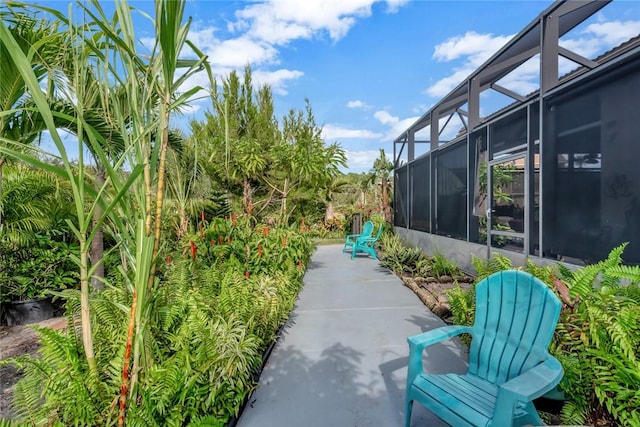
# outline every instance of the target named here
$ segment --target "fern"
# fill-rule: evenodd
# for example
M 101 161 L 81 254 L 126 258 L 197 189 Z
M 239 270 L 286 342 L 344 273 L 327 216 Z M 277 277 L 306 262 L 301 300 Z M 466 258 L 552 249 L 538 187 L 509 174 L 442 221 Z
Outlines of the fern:
M 459 273 L 459 269 L 457 265 L 452 261 L 448 259 L 442 254 L 438 252 L 435 252 L 432 258 L 432 268 L 434 275 L 438 276 L 447 275 L 451 276 Z
M 612 265 L 607 270 L 607 274 L 619 279 L 625 279 L 629 280 L 633 284 L 640 284 L 640 266 L 618 265 Z
M 529 259 L 527 259 L 524 270 L 536 277 L 549 286 L 553 288 L 553 281 L 556 276 L 553 267 L 549 266 L 539 266 Z
M 559 358 L 565 370 L 562 387 L 572 400 L 563 414 L 563 422 L 568 424 L 589 422 L 594 422 L 603 415 L 622 425 L 640 425 L 638 410 L 640 406 L 640 369 L 638 343 L 640 339 L 640 291 L 636 281 L 637 268 L 621 265 L 624 244 L 612 250 L 606 260 L 584 267 L 568 275 L 567 283 L 572 295 L 579 297 L 577 305 L 564 311 L 556 331 L 553 353 Z M 626 285 L 619 284 L 623 279 L 631 282 Z
M 472 255 L 472 263 L 477 273 L 476 283 L 497 272 L 513 268 L 512 261 L 504 255 L 498 254 L 486 261 L 480 259 L 474 255 Z

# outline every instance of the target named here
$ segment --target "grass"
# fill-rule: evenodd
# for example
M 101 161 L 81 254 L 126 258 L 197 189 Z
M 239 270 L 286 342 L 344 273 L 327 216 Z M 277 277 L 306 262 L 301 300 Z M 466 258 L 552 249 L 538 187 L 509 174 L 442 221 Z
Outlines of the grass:
M 319 245 L 326 245 L 341 244 L 345 242 L 345 238 L 343 237 L 341 238 L 317 238 L 313 240 L 314 244 Z

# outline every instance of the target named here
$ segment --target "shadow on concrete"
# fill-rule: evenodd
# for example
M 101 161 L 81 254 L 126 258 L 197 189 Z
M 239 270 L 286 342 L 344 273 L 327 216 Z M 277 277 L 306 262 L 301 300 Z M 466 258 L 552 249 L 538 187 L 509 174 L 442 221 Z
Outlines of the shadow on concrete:
M 376 408 L 380 407 L 389 398 L 374 390 L 383 390 L 380 384 L 363 382 L 362 378 L 371 378 L 361 369 L 365 354 L 341 343 L 337 343 L 316 354 L 306 354 L 291 347 L 279 348 L 277 362 L 270 362 L 263 373 L 261 389 L 249 399 L 249 408 L 259 408 L 259 411 L 245 411 L 237 425 L 244 427 L 249 426 L 354 426 L 371 426 L 382 425 L 376 414 Z M 290 404 L 301 394 L 305 396 L 304 405 L 294 406 Z M 277 379 L 277 387 L 269 386 Z M 261 419 L 255 419 L 259 413 Z
M 397 277 L 392 271 L 385 267 L 382 267 L 378 264 L 375 268 L 375 272 L 382 274 L 386 276 L 390 276 Z
M 442 326 L 442 324 L 440 320 L 432 316 L 426 317 L 428 316 L 421 316 L 411 315 L 410 318 L 406 319 L 409 322 L 419 327 L 422 332 L 426 332 L 427 331 Z
M 325 263 L 312 260 L 307 264 L 307 270 L 311 270 L 324 268 L 325 267 Z

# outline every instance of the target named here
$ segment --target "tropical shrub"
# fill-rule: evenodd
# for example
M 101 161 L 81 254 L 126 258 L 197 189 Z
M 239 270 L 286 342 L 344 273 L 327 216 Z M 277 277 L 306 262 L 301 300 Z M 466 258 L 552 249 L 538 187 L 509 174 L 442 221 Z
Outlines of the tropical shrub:
M 22 15 L 36 14 L 33 8 L 45 10 L 60 26 L 66 42 L 46 38 L 22 49 L 13 34 L 11 21 L 0 21 L 0 44 L 3 49 L 3 64 L 11 68 L 30 105 L 28 110 L 49 133 L 58 153 L 22 150 L 23 139 L 3 134 L 0 155 L 54 173 L 72 189 L 75 220 L 71 231 L 80 248 L 75 259 L 81 289 L 63 291 L 68 303 L 68 331 L 41 330 L 42 346 L 40 358 L 21 358 L 12 362 L 24 369 L 25 377 L 16 387 L 16 414 L 25 422 L 35 425 L 225 425 L 251 388 L 261 353 L 292 306 L 312 247 L 308 238 L 285 226 L 297 189 L 312 190 L 321 183 L 316 176 L 331 177 L 345 157 L 337 145 L 325 151 L 311 112 L 290 113 L 283 136 L 275 132 L 282 166 L 267 172 L 269 181 L 277 188 L 282 220 L 265 239 L 261 260 L 259 230 L 235 223 L 236 218 L 191 229 L 167 220 L 167 193 L 188 219 L 207 205 L 190 203 L 195 193 L 166 182 L 173 176 L 169 171 L 170 124 L 174 113 L 180 110 L 201 87 L 184 89 L 183 83 L 203 69 L 211 78 L 208 87 L 217 88 L 206 57 L 188 38 L 190 21 L 183 22 L 184 1 L 157 0 L 153 22 L 154 39 L 142 54 L 132 23 L 132 9 L 125 1 L 116 3 L 114 13 L 106 14 L 98 1 L 80 2 L 71 15 L 39 5 L 11 5 Z M 46 64 L 52 91 L 44 92 L 30 58 L 37 57 L 36 46 L 48 45 L 66 55 L 63 65 Z M 77 135 L 76 153 L 91 152 L 95 168 L 81 154 L 77 160 L 70 158 L 69 149 L 60 136 L 61 127 Z M 94 257 L 93 243 L 101 239 L 104 227 L 111 232 L 113 255 Z M 106 257 L 110 263 L 104 291 L 98 293 L 90 284 Z M 177 224 L 180 238 L 170 242 L 161 231 Z M 263 123 L 250 119 L 251 128 L 267 130 Z M 312 165 L 306 154 L 311 147 L 318 155 Z M 210 245 L 212 237 L 225 237 L 225 244 Z M 253 146 L 261 147 L 262 135 L 254 135 Z M 209 155 L 211 165 L 228 164 Z M 225 205 L 209 206 L 221 213 Z M 242 207 L 251 215 L 251 202 Z M 179 56 L 189 49 L 190 59 Z M 233 189 L 222 185 L 225 195 Z M 42 160 L 51 155 L 53 162 Z
M 302 283 L 302 276 L 313 247 L 308 235 L 297 232 L 293 227 L 280 227 L 266 231 L 264 227 L 249 228 L 247 220 L 234 217 L 211 221 L 194 242 L 196 250 L 190 244 L 184 258 L 181 250 L 168 255 L 146 315 L 147 323 L 140 347 L 134 349 L 149 365 L 136 381 L 137 402 L 128 413 L 127 423 L 131 425 L 159 426 L 170 425 L 225 425 L 234 416 L 253 387 L 264 350 L 274 339 L 293 307 Z M 115 419 L 112 403 L 120 388 L 120 372 L 126 340 L 127 306 L 132 299 L 133 286 L 124 278 L 120 286 L 110 286 L 90 302 L 97 364 L 106 367 L 94 377 L 82 353 L 81 329 L 71 328 L 65 332 L 38 329 L 43 347 L 39 357 L 22 357 L 12 361 L 26 373 L 16 387 L 15 410 L 18 417 L 33 424 L 96 425 Z M 75 326 L 80 309 L 80 292 L 72 290 L 63 293 L 68 301 L 68 323 Z M 213 247 L 209 241 L 218 235 L 222 238 Z M 262 257 L 254 253 L 261 244 L 264 248 Z
M 565 306 L 557 329 L 552 351 L 565 366 L 565 377 L 560 386 L 569 399 L 562 412 L 563 422 L 575 424 L 596 423 L 602 420 L 628 426 L 640 426 L 640 351 L 638 347 L 640 340 L 640 267 L 622 265 L 622 255 L 625 245 L 621 245 L 611 251 L 607 259 L 572 272 L 563 268 L 564 281 L 558 284 Z
M 419 248 L 414 248 L 406 247 L 397 235 L 393 234 L 383 234 L 380 240 L 382 248 L 382 252 L 379 256 L 381 266 L 388 268 L 398 275 L 415 274 L 419 269 L 424 268 L 427 257 Z
M 68 288 L 77 287 L 79 276 L 71 259 L 78 251 L 77 245 L 55 240 L 46 235 L 34 235 L 32 244 L 28 246 L 16 246 L 0 239 L 0 302 L 21 301 L 47 296 L 53 291 L 61 291 Z

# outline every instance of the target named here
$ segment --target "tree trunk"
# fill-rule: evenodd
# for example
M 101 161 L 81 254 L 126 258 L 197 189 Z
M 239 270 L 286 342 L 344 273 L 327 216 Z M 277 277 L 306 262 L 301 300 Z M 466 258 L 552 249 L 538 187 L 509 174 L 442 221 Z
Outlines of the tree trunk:
M 181 204 L 179 208 L 179 222 L 177 234 L 177 240 L 179 240 L 186 234 L 189 223 L 187 216 L 186 210 Z
M 285 218 L 287 214 L 287 206 L 288 186 L 288 178 L 285 178 L 283 187 L 282 196 L 282 212 L 283 218 Z
M 252 202 L 252 190 L 251 185 L 248 179 L 244 179 L 243 182 L 243 197 L 242 202 L 245 212 L 249 212 L 249 206 Z
M 391 217 L 389 195 L 389 188 L 388 183 L 383 181 L 381 190 L 382 196 L 382 210 L 385 221 L 389 222 L 391 221 Z
M 1 156 L 0 159 L 0 229 L 2 224 L 3 204 L 2 200 L 3 188 L 3 168 L 5 161 L 5 160 L 4 156 Z
M 104 290 L 104 265 L 103 261 L 104 251 L 104 225 L 102 224 L 97 230 L 91 243 L 90 258 L 91 265 L 95 267 L 91 279 L 91 285 L 96 289 L 100 291 Z M 96 179 L 96 191 L 100 191 L 105 181 L 105 171 L 97 162 Z M 103 215 L 103 210 L 101 205 L 97 203 L 96 204 L 93 214 L 93 226 L 94 228 Z
M 88 245 L 83 236 L 80 245 L 80 274 L 81 296 L 81 314 L 82 336 L 83 346 L 88 365 L 89 365 L 90 373 L 97 376 L 98 372 L 94 354 L 91 319 L 90 317 L 89 288 L 88 265 Z
M 328 221 L 332 220 L 335 216 L 335 210 L 333 205 L 332 202 L 329 202 L 326 209 L 325 214 L 325 220 Z

